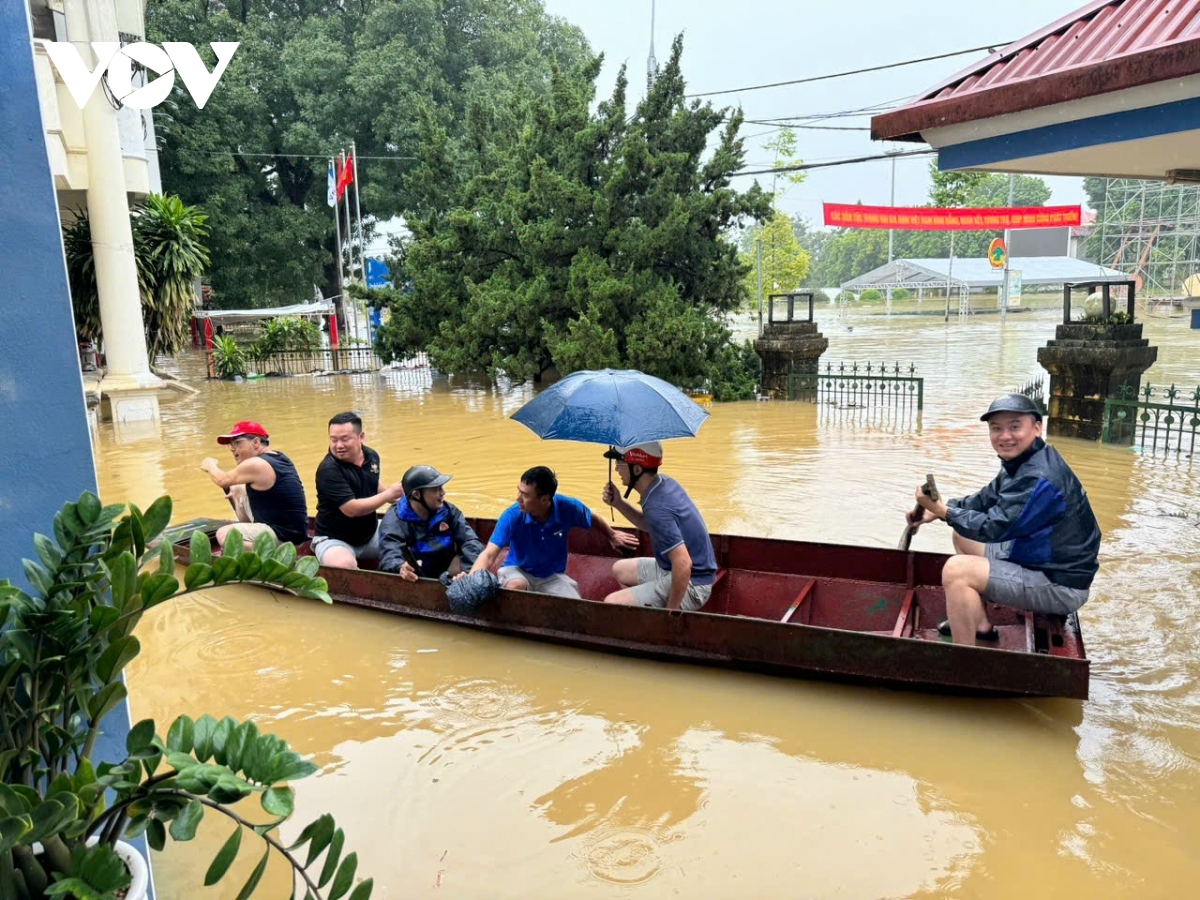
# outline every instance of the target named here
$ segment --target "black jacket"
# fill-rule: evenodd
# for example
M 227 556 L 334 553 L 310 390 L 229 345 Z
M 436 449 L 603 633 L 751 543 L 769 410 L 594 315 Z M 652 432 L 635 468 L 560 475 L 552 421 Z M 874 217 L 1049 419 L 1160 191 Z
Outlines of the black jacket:
M 405 496 L 387 512 L 380 527 L 380 551 L 379 568 L 384 572 L 398 573 L 406 559 L 406 551 L 411 554 L 417 565 L 418 574 L 423 577 L 436 578 L 448 569 L 454 557 L 461 554 L 464 572 L 470 569 L 483 549 L 483 544 L 467 523 L 461 511 L 451 503 L 445 503 L 430 520 L 425 520 L 413 511 Z

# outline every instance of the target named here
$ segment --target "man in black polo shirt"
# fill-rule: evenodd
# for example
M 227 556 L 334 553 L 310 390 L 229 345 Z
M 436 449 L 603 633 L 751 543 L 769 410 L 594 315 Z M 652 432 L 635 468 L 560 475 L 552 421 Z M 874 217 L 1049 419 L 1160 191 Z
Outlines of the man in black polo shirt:
M 382 505 L 396 502 L 404 493 L 399 482 L 380 491 L 380 460 L 376 451 L 366 446 L 361 417 L 352 412 L 343 412 L 329 420 L 329 451 L 317 468 L 316 475 L 318 510 L 312 547 L 320 565 L 341 568 L 358 568 L 360 562 L 378 561 L 379 551 L 377 510 Z

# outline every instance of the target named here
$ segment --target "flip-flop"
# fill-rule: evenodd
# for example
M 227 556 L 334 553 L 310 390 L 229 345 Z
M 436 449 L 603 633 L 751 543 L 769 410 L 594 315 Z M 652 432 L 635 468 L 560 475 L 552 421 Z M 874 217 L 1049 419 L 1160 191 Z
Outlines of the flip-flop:
M 993 625 L 988 632 L 976 632 L 976 640 L 999 641 L 999 633 Z M 952 633 L 949 620 L 948 619 L 940 622 L 937 627 L 937 630 L 940 635 L 946 637 L 951 637 Z

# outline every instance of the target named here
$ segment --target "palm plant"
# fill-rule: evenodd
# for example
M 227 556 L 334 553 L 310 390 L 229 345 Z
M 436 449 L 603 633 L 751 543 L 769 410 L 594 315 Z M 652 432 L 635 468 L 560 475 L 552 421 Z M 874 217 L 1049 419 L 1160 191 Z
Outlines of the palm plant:
M 178 196 L 150 194 L 142 205 L 131 212 L 133 239 L 149 359 L 178 352 L 188 338 L 188 323 L 193 305 L 194 285 L 209 263 L 209 254 L 204 242 L 208 235 L 207 216 L 197 206 L 185 206 Z M 77 334 L 81 340 L 97 340 L 102 335 L 89 220 L 86 212 L 79 211 L 73 223 L 63 226 L 63 238 Z
M 320 346 L 321 334 L 319 326 L 313 321 L 296 316 L 286 316 L 267 320 L 250 349 L 250 357 L 259 362 L 267 361 L 274 352 L 304 352 L 316 349 Z
M 114 850 L 120 838 L 144 834 L 151 848 L 162 850 L 168 835 L 175 841 L 190 841 L 206 811 L 214 811 L 235 822 L 235 829 L 208 869 L 205 884 L 219 882 L 237 856 L 245 830 L 257 834 L 266 850 L 238 897 L 248 897 L 256 891 L 272 852 L 285 856 L 308 898 L 330 900 L 367 900 L 373 887 L 370 879 L 355 885 L 357 856 L 342 856 L 344 834 L 327 814 L 308 825 L 290 847 L 279 841 L 277 828 L 293 814 L 294 793 L 286 783 L 317 771 L 275 735 L 260 734 L 253 722 L 179 717 L 161 737 L 152 719 L 140 722 L 129 731 L 124 759 L 103 762 L 92 758 L 103 720 L 127 695 L 121 672 L 141 649 L 133 632 L 146 610 L 196 590 L 234 583 L 256 583 L 331 603 L 314 557 L 297 558 L 296 548 L 262 535 L 247 552 L 239 535 L 232 534 L 221 557 L 212 555 L 208 536 L 198 531 L 190 536 L 190 565 L 177 574 L 172 541 L 161 538 L 171 515 L 171 498 L 161 497 L 143 513 L 135 507 L 103 506 L 93 493 L 84 493 L 78 501 L 65 504 L 54 519 L 54 538 L 34 536 L 38 560 L 23 561 L 31 593 L 0 579 L 0 896 L 7 900 L 41 900 L 63 896 L 86 900 L 116 900 L 130 885 L 130 875 Z M 230 805 L 255 794 L 271 820 L 257 825 L 240 817 Z M 308 845 L 304 862 L 292 851 Z
M 246 375 L 248 371 L 248 365 L 245 352 L 235 339 L 227 335 L 220 335 L 214 338 L 212 351 L 213 355 L 213 367 L 216 377 L 226 379 Z

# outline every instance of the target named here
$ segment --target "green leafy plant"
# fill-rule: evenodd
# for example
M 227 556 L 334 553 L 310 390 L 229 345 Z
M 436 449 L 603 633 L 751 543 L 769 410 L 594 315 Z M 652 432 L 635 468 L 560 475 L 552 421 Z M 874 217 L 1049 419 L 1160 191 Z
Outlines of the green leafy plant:
M 148 353 L 151 360 L 158 356 L 175 354 L 189 338 L 188 323 L 194 301 L 194 284 L 209 264 L 207 217 L 197 206 L 186 206 L 178 196 L 150 194 L 141 205 L 131 211 L 131 225 Z M 63 241 L 77 334 L 80 340 L 100 340 L 102 333 L 89 218 L 86 211 L 77 211 L 73 222 L 63 226 Z
M 0 897 L 10 900 L 74 897 L 78 900 L 114 900 L 130 885 L 130 875 L 114 849 L 118 840 L 144 834 L 151 848 L 162 849 L 169 835 L 175 841 L 190 841 L 207 810 L 234 821 L 235 829 L 207 870 L 206 885 L 225 877 L 248 830 L 265 843 L 264 853 L 238 897 L 254 894 L 272 852 L 285 856 L 309 899 L 328 900 L 367 900 L 374 885 L 370 879 L 355 885 L 357 856 L 343 855 L 344 835 L 328 814 L 308 825 L 290 847 L 278 840 L 277 828 L 293 814 L 294 794 L 288 784 L 317 770 L 275 735 L 261 734 L 253 722 L 180 716 L 161 737 L 152 719 L 139 722 L 127 734 L 125 758 L 103 762 L 93 759 L 104 717 L 127 697 L 122 672 L 141 650 L 134 631 L 146 610 L 197 590 L 235 583 L 268 585 L 307 598 L 331 602 L 314 557 L 297 557 L 295 547 L 261 535 L 247 552 L 240 536 L 232 533 L 223 556 L 213 556 L 209 537 L 199 530 L 190 536 L 190 565 L 177 571 L 173 543 L 163 535 L 171 515 L 170 497 L 159 498 L 144 513 L 133 506 L 103 506 L 93 493 L 84 493 L 78 501 L 65 504 L 54 519 L 54 537 L 34 535 L 37 559 L 23 561 L 30 593 L 0 579 Z M 231 804 L 256 794 L 270 820 L 257 826 L 235 813 Z M 308 845 L 304 861 L 292 852 Z
M 214 372 L 218 378 L 232 378 L 236 376 L 245 376 L 248 372 L 248 363 L 245 351 L 231 336 L 221 335 L 214 338 L 212 351 Z
M 866 289 L 859 294 L 859 303 L 868 304 L 879 303 L 885 298 L 881 291 L 874 289 Z
M 1106 317 L 1101 313 L 1085 315 L 1081 321 L 1085 324 L 1100 325 L 1115 325 L 1130 324 L 1134 321 L 1132 316 L 1125 312 L 1115 312 Z
M 891 294 L 893 301 L 900 301 L 907 300 L 912 296 L 909 290 L 902 288 L 893 288 Z
M 319 348 L 321 344 L 321 329 L 315 322 L 295 316 L 286 316 L 267 320 L 249 351 L 250 357 L 259 362 L 266 361 L 274 352 L 306 352 Z

